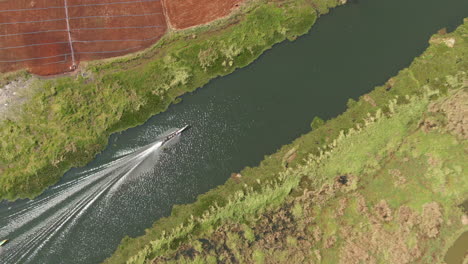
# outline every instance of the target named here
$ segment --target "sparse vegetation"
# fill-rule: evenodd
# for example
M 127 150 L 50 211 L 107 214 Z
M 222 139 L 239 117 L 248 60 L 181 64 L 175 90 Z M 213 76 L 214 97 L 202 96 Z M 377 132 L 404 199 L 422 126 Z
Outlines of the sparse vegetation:
M 314 130 L 264 160 L 257 168 L 245 168 L 239 177 L 200 196 L 195 204 L 175 206 L 170 217 L 159 220 L 143 237 L 124 239 L 116 252 L 106 263 L 141 263 L 153 260 L 182 263 L 206 263 L 238 261 L 268 263 L 272 260 L 301 263 L 305 260 L 354 263 L 365 262 L 404 263 L 415 261 L 431 264 L 442 259 L 443 250 L 454 234 L 467 229 L 460 221 L 463 212 L 458 206 L 467 196 L 466 163 L 466 130 L 460 126 L 460 114 L 451 106 L 462 107 L 466 96 L 467 21 L 453 33 L 434 37 L 428 50 L 389 82 L 356 101 L 350 101 L 348 110 L 336 118 L 315 126 Z M 162 111 L 179 95 L 199 87 L 215 76 L 223 75 L 248 64 L 273 44 L 287 38 L 292 39 L 308 30 L 318 15 L 338 4 L 337 0 L 258 1 L 261 5 L 249 5 L 245 14 L 236 16 L 219 27 L 193 29 L 167 37 L 146 53 L 90 64 L 80 77 L 41 81 L 42 89 L 18 117 L 5 120 L 0 124 L 1 147 L 0 152 L 0 197 L 11 199 L 36 195 L 46 186 L 54 183 L 64 171 L 73 166 L 83 165 L 105 146 L 109 134 L 139 124 L 155 113 Z
M 283 172 L 277 183 L 264 185 L 259 193 L 248 189 L 234 196 L 223 209 L 214 207 L 200 218 L 176 229 L 170 235 L 152 243 L 152 247 L 148 247 L 136 257 L 131 259 L 128 263 L 144 263 L 140 260 L 155 258 L 156 263 L 164 261 L 171 263 L 191 263 L 213 257 L 228 263 L 232 262 L 251 263 L 258 258 L 258 252 L 262 252 L 264 259 L 270 262 L 276 259 L 294 259 L 296 264 L 319 257 L 331 263 L 355 263 L 368 262 L 391 263 L 407 263 L 422 259 L 427 264 L 441 261 L 444 245 L 437 241 L 441 233 L 448 236 L 462 227 L 461 220 L 462 211 L 456 207 L 463 199 L 447 199 L 450 194 L 467 191 L 467 181 L 449 187 L 447 194 L 433 195 L 436 186 L 426 188 L 421 185 L 421 180 L 426 181 L 423 176 L 412 174 L 411 167 L 420 163 L 433 152 L 414 154 L 408 148 L 419 148 L 426 143 L 423 138 L 437 136 L 430 142 L 445 150 L 454 153 L 460 142 L 453 136 L 448 136 L 453 143 L 448 145 L 440 131 L 423 132 L 418 121 L 424 116 L 429 100 L 413 97 L 409 104 L 397 107 L 396 112 L 388 117 L 372 117 L 364 127 L 349 132 L 332 143 L 322 155 L 309 157 L 305 165 Z M 446 168 L 463 166 L 464 154 L 453 157 L 446 156 L 442 161 Z M 386 172 L 398 169 L 406 179 L 404 184 L 393 188 L 396 180 Z M 344 171 L 350 181 L 346 184 L 338 183 L 336 179 L 337 171 Z M 453 172 L 444 177 L 446 182 L 459 180 L 462 175 Z M 352 169 L 341 165 L 349 164 L 348 159 L 360 156 L 372 158 L 354 160 Z M 191 241 L 202 241 L 202 250 L 191 249 Z M 413 198 L 407 193 L 409 189 L 418 191 L 419 197 Z M 436 253 L 429 256 L 422 253 L 432 249 Z M 301 196 L 288 196 L 292 189 Z M 365 142 L 369 145 L 365 148 L 355 148 Z M 241 226 L 249 226 L 250 233 L 245 231 Z M 299 180 L 308 183 L 298 187 Z M 179 246 L 179 250 L 174 250 L 174 245 Z M 182 238 L 189 240 L 183 243 Z M 446 221 L 451 221 L 450 227 Z
M 463 209 L 459 206 L 467 198 L 468 182 L 463 173 L 468 169 L 465 161 L 467 144 L 460 115 L 455 115 L 455 109 L 467 109 L 463 98 L 467 97 L 466 76 L 467 62 L 463 60 L 467 53 L 466 36 L 468 25 L 466 20 L 455 32 L 447 35 L 457 41 L 452 48 L 441 42 L 433 42 L 427 51 L 385 85 L 362 97 L 340 116 L 326 122 L 264 160 L 259 167 L 243 169 L 241 179 L 231 179 L 226 184 L 200 196 L 194 204 L 175 207 L 170 217 L 159 220 L 144 236 L 135 239 L 125 238 L 117 252 L 105 263 L 161 263 L 210 263 L 216 260 L 225 263 L 237 262 L 244 263 L 311 262 L 336 263 L 440 263 L 448 243 L 468 227 L 462 223 Z M 284 160 L 292 149 L 296 158 L 285 165 Z
M 179 95 L 202 86 L 215 77 L 228 74 L 237 68 L 246 66 L 274 44 L 287 39 L 293 39 L 297 36 L 306 33 L 314 23 L 318 13 L 307 0 L 266 1 L 267 0 L 250 1 L 239 13 L 228 19 L 206 26 L 181 32 L 176 32 L 164 38 L 152 48 L 147 51 L 121 58 L 89 63 L 78 76 L 57 78 L 50 80 L 39 80 L 35 83 L 39 90 L 27 104 L 15 115 L 0 122 L 0 199 L 12 199 L 37 196 L 44 189 L 58 180 L 65 171 L 74 166 L 82 166 L 92 159 L 107 143 L 107 139 L 110 134 L 142 123 L 151 116 L 166 109 Z M 328 0 L 330 7 L 338 5 L 337 0 Z
M 128 261 L 128 263 L 144 263 L 152 258 L 155 263 L 205 263 L 213 257 L 224 263 L 252 263 L 260 258 L 268 264 L 275 261 L 284 262 L 293 259 L 295 263 L 321 259 L 327 263 L 407 263 L 418 261 L 425 263 L 438 263 L 443 257 L 444 239 L 464 228 L 461 222 L 462 211 L 458 206 L 466 196 L 468 182 L 462 178 L 462 174 L 452 171 L 443 176 L 446 183 L 458 181 L 456 185 L 448 184 L 445 193 L 435 192 L 439 185 L 433 185 L 424 176 L 432 167 L 423 168 L 426 158 L 441 151 L 456 154 L 444 156 L 441 161 L 446 169 L 460 166 L 465 169 L 463 150 L 467 143 L 446 134 L 441 126 L 426 133 L 420 125 L 430 102 L 427 96 L 422 97 L 413 96 L 407 104 L 396 106 L 395 112 L 384 115 L 377 114 L 369 117 L 363 127 L 357 127 L 333 141 L 319 156 L 309 156 L 304 165 L 282 171 L 277 181 L 265 184 L 256 191 L 248 187 L 237 193 L 223 207 L 213 206 L 198 218 L 193 218 L 149 245 Z M 428 136 L 433 147 L 427 152 L 414 153 L 411 149 L 425 148 Z M 405 180 L 404 184 L 395 184 L 399 180 L 391 175 L 396 169 Z M 345 185 L 337 181 L 339 173 L 347 175 L 349 181 Z M 353 159 L 353 166 L 343 166 Z M 418 196 L 414 197 L 410 190 L 417 191 Z M 414 174 L 415 166 L 420 174 Z M 448 98 L 456 95 L 451 91 Z M 366 143 L 366 147 L 355 148 Z M 459 92 L 467 94 L 468 90 Z

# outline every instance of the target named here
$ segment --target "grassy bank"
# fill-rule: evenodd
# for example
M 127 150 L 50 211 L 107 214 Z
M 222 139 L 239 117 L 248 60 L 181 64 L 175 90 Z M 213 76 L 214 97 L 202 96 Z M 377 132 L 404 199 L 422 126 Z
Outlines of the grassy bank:
M 449 123 L 461 121 L 453 118 L 450 112 L 463 105 L 468 96 L 468 89 L 449 92 L 431 103 L 429 98 L 437 93 L 408 97 L 408 104 L 394 106 L 387 115 L 380 112 L 368 117 L 363 126 L 356 127 L 333 141 L 321 155 L 311 155 L 306 159 L 305 164 L 282 172 L 275 183 L 264 183 L 258 192 L 248 187 L 229 198 L 229 202 L 222 208 L 214 206 L 201 217 L 194 219 L 156 240 L 128 261 L 128 263 L 144 263 L 149 260 L 159 263 L 252 263 L 309 263 L 313 261 L 328 263 L 440 263 L 444 256 L 444 250 L 454 234 L 468 229 L 461 221 L 463 213 L 459 206 L 467 196 L 468 182 L 464 177 L 467 141 L 458 134 L 449 132 Z M 439 115 L 437 121 L 432 120 L 432 115 Z
M 308 31 L 318 16 L 338 4 L 338 0 L 287 0 L 281 1 L 253 0 L 247 2 L 236 14 L 229 18 L 209 25 L 180 32 L 172 32 L 147 51 L 121 58 L 88 63 L 77 76 L 35 81 L 33 98 L 9 118 L 0 122 L 0 199 L 12 199 L 36 196 L 47 187 L 57 182 L 64 172 L 72 167 L 83 166 L 105 147 L 109 134 L 143 123 L 151 116 L 165 110 L 179 95 L 202 86 L 213 78 L 231 73 L 237 68 L 246 66 L 274 44 L 287 39 L 292 40 Z
M 467 198 L 468 181 L 462 177 L 467 168 L 465 163 L 466 135 L 459 128 L 460 110 L 466 97 L 467 41 L 468 25 L 466 20 L 454 33 L 433 36 L 430 47 L 406 69 L 383 85 L 356 101 L 350 99 L 347 112 L 325 123 L 313 122 L 313 130 L 264 160 L 257 168 L 245 168 L 237 177 L 199 197 L 194 204 L 175 206 L 170 217 L 159 220 L 141 237 L 124 239 L 116 252 L 106 263 L 141 263 L 152 260 L 182 263 L 215 263 L 217 257 L 229 262 L 239 261 L 257 263 L 284 260 L 300 263 L 307 259 L 335 263 L 345 259 L 355 263 L 370 261 L 389 263 L 403 263 L 416 260 L 429 263 L 440 260 L 447 242 L 456 231 L 465 228 L 460 223 L 461 210 L 457 205 Z

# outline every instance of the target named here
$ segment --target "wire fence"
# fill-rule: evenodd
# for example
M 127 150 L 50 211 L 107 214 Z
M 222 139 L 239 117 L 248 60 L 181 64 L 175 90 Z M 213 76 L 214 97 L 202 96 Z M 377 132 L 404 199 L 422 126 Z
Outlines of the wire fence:
M 63 60 L 54 62 L 46 63 L 45 63 L 41 65 L 46 65 L 59 64 L 66 63 L 68 60 L 68 55 L 65 55 Z
M 159 2 L 161 0 L 137 0 L 139 1 L 134 1 L 114 2 L 104 3 L 90 4 L 70 5 L 68 5 L 68 8 L 81 7 L 99 6 L 112 5 L 124 4 L 133 3 L 155 2 Z M 50 7 L 34 8 L 16 9 L 0 10 L 0 13 L 14 12 L 31 11 L 43 10 L 54 9 L 63 9 L 66 7 L 64 6 L 52 6 Z
M 110 42 L 142 42 L 151 41 L 160 38 L 160 34 L 156 36 L 147 38 L 139 39 L 112 39 L 92 40 L 72 40 L 73 43 L 89 43 Z M 13 49 L 29 47 L 38 46 L 54 45 L 61 44 L 66 44 L 69 42 L 67 41 L 59 41 L 61 42 L 56 42 L 42 43 L 32 44 L 17 46 L 4 47 L 0 47 L 0 50 Z
M 15 63 L 28 61 L 39 60 L 54 58 L 72 55 L 72 53 L 62 53 L 64 54 L 60 54 L 52 56 L 39 57 L 23 59 L 15 60 L 0 60 L 1 63 Z M 134 46 L 129 48 L 117 50 L 107 51 L 103 51 L 83 52 L 76 52 L 73 54 L 100 54 L 119 53 L 127 52 L 129 51 L 141 48 L 141 46 Z
M 163 15 L 163 13 L 159 12 L 156 13 L 138 14 L 114 15 L 110 15 L 92 16 L 72 17 L 69 18 L 69 20 L 73 20 L 91 18 L 111 18 L 132 17 L 138 17 L 156 15 Z M 64 21 L 67 19 L 65 18 L 60 18 L 56 19 L 41 20 L 33 21 L 24 21 L 10 22 L 0 23 L 0 25 L 5 25 L 26 24 L 40 23 L 47 22 Z
M 145 42 L 157 40 L 161 37 L 162 31 L 157 30 L 156 34 L 148 37 L 140 38 L 110 39 L 73 39 L 70 37 L 68 41 L 65 41 L 67 34 L 64 34 L 64 41 L 60 41 L 39 43 L 34 43 L 19 45 L 12 45 L 0 47 L 0 51 L 5 51 L 17 49 L 22 49 L 34 47 L 68 44 L 70 52 L 49 56 L 9 59 L 0 59 L 0 63 L 21 63 L 52 59 L 57 58 L 63 58 L 62 60 L 54 62 L 49 62 L 38 65 L 47 65 L 67 62 L 71 55 L 78 54 L 101 54 L 105 55 L 110 54 L 126 53 L 143 47 Z M 27 32 L 16 32 L 5 34 L 0 34 L 0 38 L 5 38 L 14 42 L 16 37 L 39 34 L 81 32 L 79 31 L 107 30 L 143 29 L 145 34 L 148 29 L 166 28 L 165 22 L 161 22 L 161 25 L 150 25 L 134 26 L 74 28 L 73 27 L 65 28 L 42 30 Z M 38 20 L 24 21 L 9 21 L 0 23 L 0 26 L 8 26 L 22 24 L 30 24 L 41 23 L 76 20 L 91 20 L 102 18 L 112 18 L 151 17 L 164 14 L 160 12 L 145 13 L 146 10 L 140 10 L 144 13 L 129 14 L 100 15 L 80 16 Z M 58 9 L 67 9 L 79 7 L 85 8 L 103 6 L 131 4 L 136 4 L 152 2 L 158 2 L 161 0 L 142 0 L 128 1 L 124 1 L 101 3 L 77 4 L 70 4 L 62 6 L 56 6 L 31 8 L 0 10 L 0 13 L 17 12 Z M 140 45 L 130 47 L 122 49 L 98 51 L 82 51 L 73 49 L 73 43 L 89 44 L 92 43 L 108 43 L 117 42 L 140 42 Z M 89 2 L 99 0 L 85 0 Z M 4 30 L 8 32 L 12 30 Z M 42 50 L 38 49 L 39 53 Z

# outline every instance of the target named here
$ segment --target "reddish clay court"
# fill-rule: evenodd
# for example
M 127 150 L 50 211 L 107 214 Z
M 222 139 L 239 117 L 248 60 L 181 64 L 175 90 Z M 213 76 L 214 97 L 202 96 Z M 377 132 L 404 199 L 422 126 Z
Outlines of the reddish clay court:
M 26 68 L 33 73 L 41 75 L 52 75 L 72 71 L 79 65 L 80 61 L 93 60 L 119 56 L 146 48 L 161 38 L 167 30 L 167 21 L 176 28 L 185 28 L 209 22 L 217 18 L 227 15 L 230 11 L 240 0 L 162 0 L 110 0 L 2 0 L 0 4 L 0 72 L 7 72 Z
M 242 0 L 163 0 L 166 8 L 170 23 L 174 28 L 181 29 L 207 23 L 216 19 L 227 15 L 236 7 L 237 7 Z

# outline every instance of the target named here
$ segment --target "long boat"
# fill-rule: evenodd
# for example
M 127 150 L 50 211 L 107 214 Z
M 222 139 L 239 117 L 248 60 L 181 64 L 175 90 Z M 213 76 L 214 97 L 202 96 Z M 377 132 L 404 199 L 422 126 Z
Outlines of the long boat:
M 4 241 L 3 239 L 0 243 L 0 247 L 6 244 L 7 242 L 8 244 L 8 240 L 6 238 Z
M 186 125 L 180 129 L 177 129 L 179 130 L 173 132 L 167 136 L 163 139 L 163 144 L 175 137 L 179 135 L 186 130 L 190 128 L 190 125 Z

